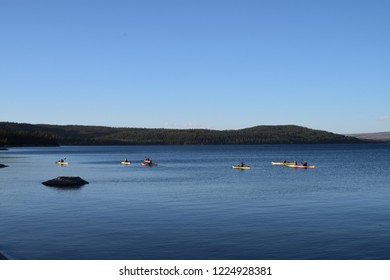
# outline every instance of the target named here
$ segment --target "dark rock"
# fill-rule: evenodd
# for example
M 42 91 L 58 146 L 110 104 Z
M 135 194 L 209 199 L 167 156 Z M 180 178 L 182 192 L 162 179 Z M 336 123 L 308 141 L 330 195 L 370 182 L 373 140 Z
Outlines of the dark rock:
M 4 168 L 9 166 L 2 164 L 1 165 L 0 163 L 0 168 Z
M 0 260 L 8 260 L 8 259 L 4 254 L 3 255 L 1 251 L 0 254 Z
M 81 186 L 87 184 L 89 184 L 90 183 L 86 181 L 79 177 L 65 177 L 61 176 L 63 177 L 58 177 L 54 179 L 43 182 L 41 183 L 47 186 L 64 187 L 74 187 Z

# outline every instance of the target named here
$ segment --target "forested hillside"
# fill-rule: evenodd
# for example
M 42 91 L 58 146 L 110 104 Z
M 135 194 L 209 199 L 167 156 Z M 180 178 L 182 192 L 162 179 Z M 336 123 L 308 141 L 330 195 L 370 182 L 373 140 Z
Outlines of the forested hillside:
M 69 125 L 65 126 L 55 125 L 37 125 L 0 122 L 0 145 L 5 146 L 12 146 L 37 145 L 41 146 L 52 145 L 150 145 L 154 144 L 169 145 L 204 144 L 278 144 L 331 143 L 360 143 L 364 141 L 356 138 L 308 128 L 293 125 L 273 126 L 259 126 L 237 130 L 218 130 L 196 129 L 157 129 L 135 128 L 119 128 L 95 126 L 87 126 Z

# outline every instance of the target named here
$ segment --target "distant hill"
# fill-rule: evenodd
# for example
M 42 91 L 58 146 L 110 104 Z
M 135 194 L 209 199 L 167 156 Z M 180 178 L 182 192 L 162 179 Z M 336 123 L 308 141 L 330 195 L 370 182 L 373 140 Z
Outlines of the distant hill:
M 355 137 L 359 139 L 366 140 L 382 141 L 386 142 L 390 142 L 390 132 L 379 132 L 377 133 L 366 133 L 350 134 L 349 136 Z
M 0 122 L 0 146 L 28 146 L 37 145 L 41 146 L 54 145 L 171 145 L 202 144 L 304 144 L 327 143 L 361 143 L 365 141 L 353 137 L 292 125 L 268 126 L 267 125 L 235 130 L 182 129 L 158 129 L 136 128 L 118 128 L 98 126 L 62 125 L 52 125 L 42 124 L 36 125 L 5 122 Z

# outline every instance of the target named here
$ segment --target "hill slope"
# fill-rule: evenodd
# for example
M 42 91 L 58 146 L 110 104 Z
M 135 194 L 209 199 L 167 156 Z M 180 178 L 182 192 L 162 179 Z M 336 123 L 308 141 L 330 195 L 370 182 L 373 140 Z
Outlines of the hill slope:
M 135 128 L 118 128 L 97 126 L 59 125 L 47 125 L 43 124 L 37 125 L 0 122 L 0 145 L 18 146 L 23 145 L 132 145 L 171 144 L 175 145 L 196 144 L 278 144 L 331 143 L 360 143 L 365 141 L 356 138 L 308 128 L 293 125 L 271 126 L 258 126 L 250 128 L 235 130 L 180 129 L 157 129 Z
M 379 132 L 377 133 L 366 133 L 350 134 L 349 136 L 355 137 L 360 139 L 367 140 L 381 141 L 388 142 L 390 141 L 390 132 Z

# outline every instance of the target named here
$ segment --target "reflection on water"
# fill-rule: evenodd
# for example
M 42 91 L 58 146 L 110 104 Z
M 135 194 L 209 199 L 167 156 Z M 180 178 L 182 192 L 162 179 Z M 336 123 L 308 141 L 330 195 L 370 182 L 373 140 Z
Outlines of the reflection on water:
M 46 186 L 46 187 L 55 189 L 61 191 L 75 191 L 79 190 L 84 186 Z

